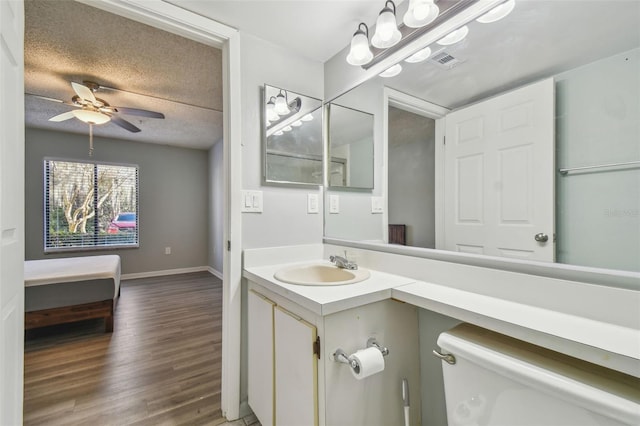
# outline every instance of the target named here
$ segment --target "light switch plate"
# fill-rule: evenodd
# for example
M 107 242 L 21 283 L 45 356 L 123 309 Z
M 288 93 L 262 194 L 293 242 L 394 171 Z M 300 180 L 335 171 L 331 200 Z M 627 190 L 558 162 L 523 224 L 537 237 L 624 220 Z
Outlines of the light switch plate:
M 339 205 L 339 195 L 330 195 L 329 198 L 329 213 L 332 214 L 338 214 L 340 210 Z
M 260 213 L 263 211 L 263 195 L 262 191 L 254 191 L 242 190 L 242 203 L 241 212 Z
M 374 214 L 381 214 L 384 212 L 383 205 L 383 198 L 381 197 L 371 197 L 371 213 Z
M 307 213 L 310 214 L 318 214 L 319 212 L 319 199 L 318 194 L 309 193 L 307 199 Z

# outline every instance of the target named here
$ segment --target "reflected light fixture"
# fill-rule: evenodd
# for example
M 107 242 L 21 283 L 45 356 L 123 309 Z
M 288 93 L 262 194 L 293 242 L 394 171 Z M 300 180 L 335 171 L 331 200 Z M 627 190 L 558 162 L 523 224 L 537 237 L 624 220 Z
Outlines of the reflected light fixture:
M 434 0 L 410 0 L 409 7 L 403 18 L 403 21 L 406 26 L 412 28 L 418 28 L 426 25 L 434 21 L 439 14 L 439 7 L 435 5 Z
M 399 64 L 395 64 L 383 72 L 378 75 L 381 77 L 388 78 L 393 77 L 399 74 L 402 70 L 402 66 Z
M 307 114 L 301 118 L 301 121 L 305 122 L 314 120 L 313 119 L 313 115 L 309 113 L 310 114 Z
M 515 5 L 515 0 L 509 0 L 499 5 L 475 20 L 481 23 L 490 23 L 495 22 L 507 16 L 514 9 Z
M 286 96 L 286 91 L 285 91 L 281 89 L 279 94 L 276 96 L 274 110 L 279 116 L 285 115 L 290 113 Z
M 415 53 L 406 59 L 405 60 L 406 62 L 411 63 L 418 63 L 423 61 L 427 59 L 431 56 L 431 48 L 428 46 L 424 48 Z
M 275 131 L 274 135 L 279 136 L 283 135 L 283 131 L 281 130 L 280 130 L 276 132 Z
M 292 127 L 288 125 L 282 129 L 284 132 L 288 132 L 292 130 Z
M 296 127 L 298 127 L 302 125 L 303 124 L 301 120 L 298 120 L 291 123 L 291 126 Z
M 401 33 L 398 29 L 396 21 L 396 8 L 395 3 L 391 0 L 387 0 L 384 7 L 377 18 L 376 25 L 376 29 L 371 41 L 372 45 L 378 48 L 388 48 L 398 43 L 402 37 Z
M 469 31 L 468 25 L 465 25 L 460 28 L 456 30 L 451 32 L 436 42 L 439 44 L 446 46 L 455 44 L 459 42 L 464 39 L 467 35 Z
M 346 59 L 349 64 L 357 66 L 366 64 L 373 59 L 373 54 L 369 46 L 368 31 L 368 26 L 364 23 L 360 23 L 357 30 L 352 37 L 349 54 L 348 54 Z
M 269 100 L 266 105 L 266 109 L 267 121 L 271 122 L 276 121 L 280 118 L 278 114 L 275 110 L 275 97 L 272 96 Z

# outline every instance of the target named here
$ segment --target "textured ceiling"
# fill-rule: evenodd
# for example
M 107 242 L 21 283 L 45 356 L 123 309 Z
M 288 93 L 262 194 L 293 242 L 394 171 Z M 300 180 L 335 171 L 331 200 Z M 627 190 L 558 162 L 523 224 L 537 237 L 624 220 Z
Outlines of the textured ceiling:
M 25 0 L 25 92 L 70 102 L 74 94 L 70 82 L 94 81 L 100 85 L 125 91 L 101 90 L 94 94 L 114 106 L 146 109 L 163 113 L 167 117 L 163 120 L 119 114 L 142 130 L 138 133 L 132 133 L 112 123 L 94 127 L 94 135 L 114 138 L 206 149 L 222 138 L 222 80 L 221 51 L 216 49 L 92 7 L 69 0 Z M 74 107 L 25 95 L 26 126 L 76 133 L 88 134 L 88 125 L 74 118 L 63 122 L 49 122 L 49 118 L 74 109 Z

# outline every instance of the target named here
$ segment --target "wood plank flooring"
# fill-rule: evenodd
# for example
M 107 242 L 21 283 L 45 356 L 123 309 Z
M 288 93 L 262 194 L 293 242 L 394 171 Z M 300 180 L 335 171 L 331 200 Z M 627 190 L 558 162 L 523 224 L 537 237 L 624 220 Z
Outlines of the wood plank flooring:
M 220 408 L 222 309 L 222 282 L 207 272 L 188 274 L 124 281 L 115 314 L 114 333 L 104 333 L 104 320 L 92 320 L 31 330 L 26 333 L 25 357 L 24 425 L 128 425 L 225 424 Z M 233 422 L 234 426 L 256 421 L 254 417 L 247 421 Z

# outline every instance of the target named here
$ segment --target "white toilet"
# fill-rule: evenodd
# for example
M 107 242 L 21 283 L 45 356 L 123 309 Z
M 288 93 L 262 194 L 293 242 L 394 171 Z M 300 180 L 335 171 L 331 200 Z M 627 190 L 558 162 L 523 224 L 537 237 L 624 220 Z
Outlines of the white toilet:
M 448 420 L 449 426 L 481 426 L 488 425 L 517 426 L 569 426 L 640 425 L 640 379 L 610 370 L 467 324 L 462 324 L 440 335 L 438 341 L 442 354 L 452 354 L 455 358 L 455 365 L 442 360 Z

